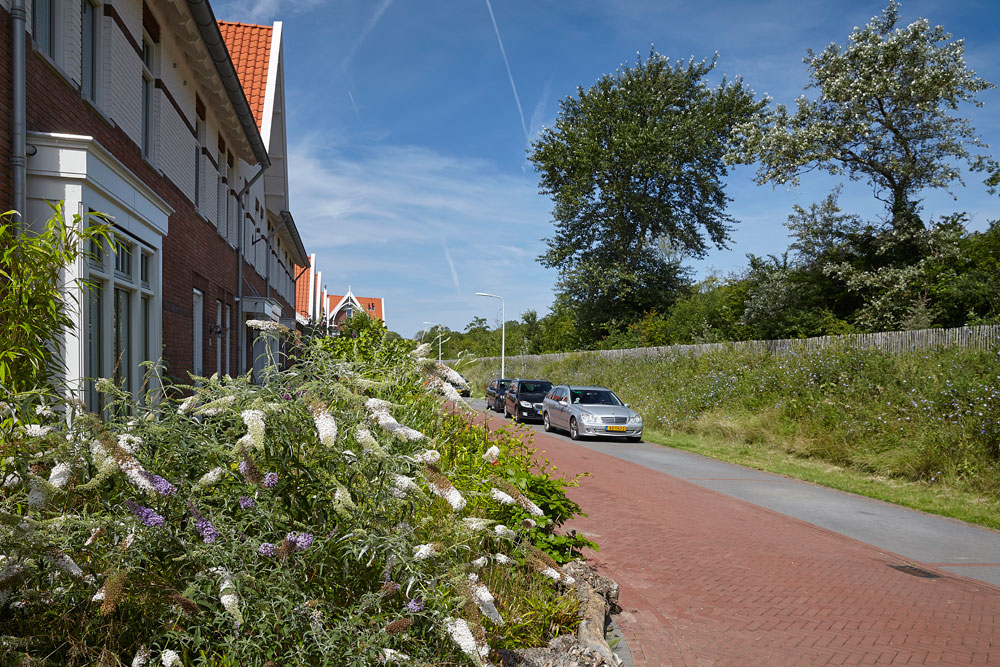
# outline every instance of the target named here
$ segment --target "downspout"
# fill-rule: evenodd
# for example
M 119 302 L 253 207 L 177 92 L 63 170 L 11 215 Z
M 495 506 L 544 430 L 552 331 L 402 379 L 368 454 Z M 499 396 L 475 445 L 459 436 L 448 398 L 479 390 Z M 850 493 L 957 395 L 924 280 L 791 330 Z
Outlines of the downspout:
M 242 375 L 245 371 L 245 354 L 244 350 L 245 330 L 243 318 L 243 272 L 245 225 L 243 207 L 243 199 L 249 191 L 252 186 L 263 174 L 269 165 L 264 164 L 253 178 L 246 183 L 237 196 L 238 235 L 238 261 L 236 302 L 237 306 L 236 313 L 238 328 L 237 353 L 238 357 L 237 372 Z
M 26 19 L 25 0 L 12 0 L 10 13 L 11 17 L 12 79 L 12 114 L 13 118 L 11 166 L 12 170 L 13 208 L 16 212 L 14 223 L 24 222 L 26 210 Z

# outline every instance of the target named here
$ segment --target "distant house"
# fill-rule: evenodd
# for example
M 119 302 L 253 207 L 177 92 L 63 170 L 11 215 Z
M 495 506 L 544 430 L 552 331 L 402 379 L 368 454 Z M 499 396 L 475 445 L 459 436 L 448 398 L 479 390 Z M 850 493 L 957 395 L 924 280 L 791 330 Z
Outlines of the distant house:
M 294 267 L 296 279 L 296 318 L 300 325 L 321 323 L 325 322 L 327 313 L 327 302 L 325 298 L 325 289 L 322 285 L 322 272 L 316 270 L 316 256 L 313 254 L 309 256 L 307 265 Z
M 248 369 L 254 356 L 244 321 L 249 318 L 294 321 L 295 279 L 292 266 L 309 262 L 288 207 L 281 23 L 262 26 L 217 22 L 205 0 L 107 0 L 103 2 L 56 0 L 0 0 L 0 152 L 12 158 L 0 171 L 0 210 L 19 209 L 30 226 L 49 218 L 48 202 L 64 201 L 67 215 L 103 212 L 113 219 L 114 247 L 94 248 L 95 259 L 82 259 L 69 273 L 93 282 L 95 289 L 73 295 L 80 306 L 64 346 L 69 385 L 92 409 L 99 406 L 92 385 L 81 378 L 111 377 L 137 396 L 143 389 L 142 361 L 164 358 L 173 376 L 237 373 Z M 16 152 L 20 130 L 12 120 L 23 110 L 25 121 L 25 153 Z M 25 72 L 25 96 L 14 93 L 15 72 Z M 22 24 L 27 38 L 24 52 L 11 47 Z
M 361 297 L 354 295 L 350 287 L 345 295 L 332 295 L 328 296 L 327 322 L 334 328 L 338 328 L 347 319 L 360 312 L 367 314 L 370 318 L 385 321 L 384 299 L 377 297 Z

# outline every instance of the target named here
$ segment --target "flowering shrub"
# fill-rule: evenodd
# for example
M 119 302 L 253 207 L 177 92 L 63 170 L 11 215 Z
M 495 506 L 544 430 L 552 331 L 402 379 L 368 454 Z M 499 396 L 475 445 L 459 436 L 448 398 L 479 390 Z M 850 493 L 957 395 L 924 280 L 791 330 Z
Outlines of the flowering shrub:
M 531 453 L 507 433 L 486 435 L 461 416 L 443 412 L 430 382 L 434 366 L 407 354 L 403 344 L 363 332 L 359 345 L 319 338 L 299 341 L 296 361 L 288 371 L 269 370 L 263 387 L 246 378 L 202 378 L 196 387 L 166 387 L 161 402 L 136 406 L 109 381 L 97 382 L 109 406 L 107 423 L 70 405 L 42 406 L 32 394 L 0 406 L 0 653 L 2 664 L 103 665 L 152 664 L 331 665 L 411 662 L 436 665 L 488 663 L 492 648 L 545 643 L 551 635 L 574 630 L 576 603 L 552 577 L 554 560 L 531 544 L 568 517 L 546 515 L 547 499 L 532 493 Z

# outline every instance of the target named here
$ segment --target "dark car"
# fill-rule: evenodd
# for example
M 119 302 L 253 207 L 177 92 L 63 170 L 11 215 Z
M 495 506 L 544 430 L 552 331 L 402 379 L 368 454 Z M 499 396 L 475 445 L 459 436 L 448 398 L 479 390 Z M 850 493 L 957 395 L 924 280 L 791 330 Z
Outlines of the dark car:
M 504 412 L 506 417 L 512 417 L 516 423 L 524 420 L 542 420 L 542 402 L 545 396 L 552 388 L 552 383 L 544 380 L 527 380 L 515 379 L 508 386 L 504 400 Z
M 503 409 L 504 395 L 511 379 L 495 378 L 486 386 L 486 402 L 487 408 L 500 413 Z

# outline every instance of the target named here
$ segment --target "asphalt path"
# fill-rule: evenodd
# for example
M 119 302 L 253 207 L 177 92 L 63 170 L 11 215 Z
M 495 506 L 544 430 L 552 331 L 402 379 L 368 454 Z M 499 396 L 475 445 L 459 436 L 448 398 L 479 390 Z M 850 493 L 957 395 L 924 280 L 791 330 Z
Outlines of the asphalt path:
M 793 518 L 902 556 L 916 563 L 1000 587 L 1000 532 L 940 516 L 928 514 L 872 499 L 646 442 L 632 443 L 607 438 L 579 440 L 573 444 L 582 448 L 612 456 Z M 485 400 L 467 399 L 471 406 L 481 411 L 485 409 Z M 567 434 L 557 432 L 545 435 L 571 442 Z M 541 424 L 529 426 L 540 433 L 544 432 Z

